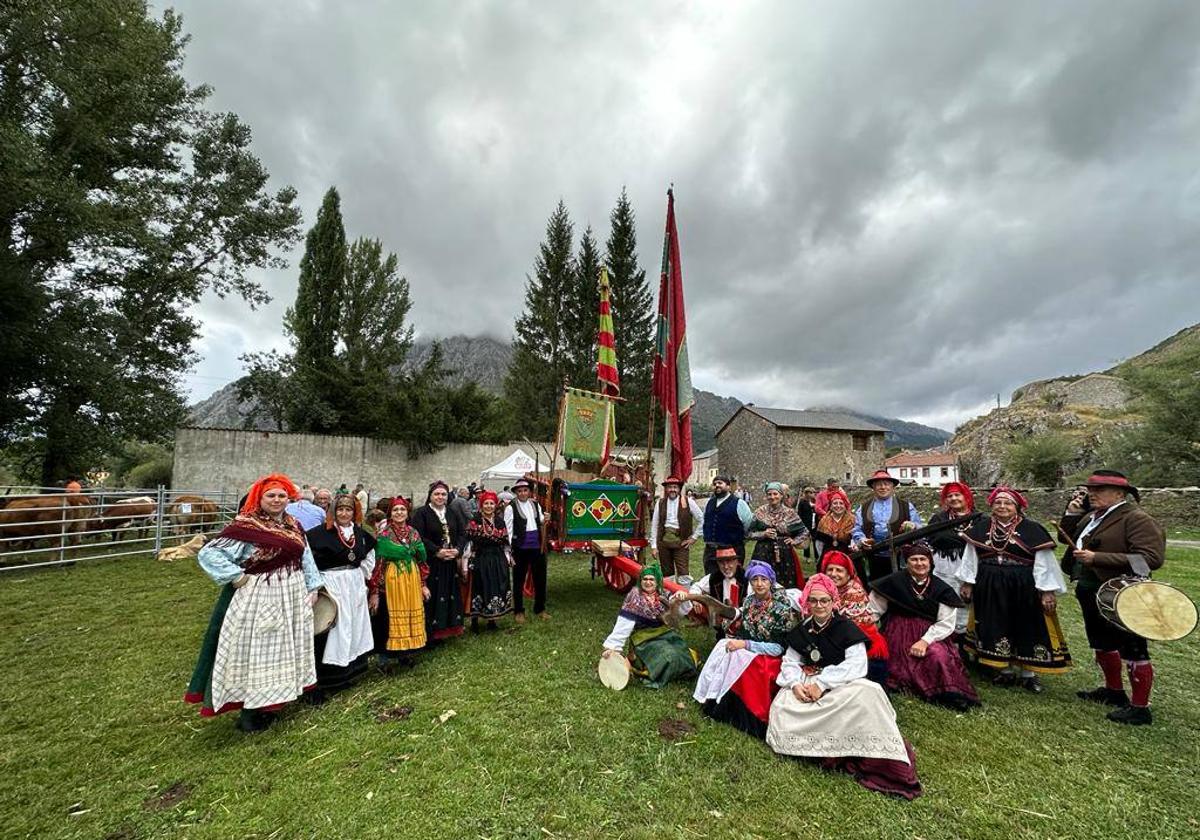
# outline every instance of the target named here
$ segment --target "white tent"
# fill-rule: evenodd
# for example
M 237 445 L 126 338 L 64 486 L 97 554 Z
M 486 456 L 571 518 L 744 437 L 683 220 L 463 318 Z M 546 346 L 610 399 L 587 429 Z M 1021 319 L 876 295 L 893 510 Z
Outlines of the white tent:
M 518 479 L 528 472 L 533 472 L 535 468 L 535 459 L 520 449 L 518 449 L 502 461 L 488 468 L 481 473 L 480 480 L 484 482 L 500 480 L 505 481 Z M 549 464 L 539 464 L 541 472 L 548 472 Z

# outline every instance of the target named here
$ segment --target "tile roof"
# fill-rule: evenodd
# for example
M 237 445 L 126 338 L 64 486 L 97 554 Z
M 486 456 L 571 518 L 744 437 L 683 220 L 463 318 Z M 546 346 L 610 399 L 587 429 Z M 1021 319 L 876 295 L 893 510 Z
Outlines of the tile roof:
M 954 453 L 926 452 L 912 453 L 902 452 L 885 460 L 885 467 L 939 466 L 946 466 L 957 465 L 958 457 Z
M 785 428 L 799 428 L 878 433 L 886 433 L 887 429 L 854 416 L 841 412 L 771 408 L 747 404 L 741 408 L 752 412 L 778 427 Z M 730 417 L 717 433 L 719 435 L 734 417 Z

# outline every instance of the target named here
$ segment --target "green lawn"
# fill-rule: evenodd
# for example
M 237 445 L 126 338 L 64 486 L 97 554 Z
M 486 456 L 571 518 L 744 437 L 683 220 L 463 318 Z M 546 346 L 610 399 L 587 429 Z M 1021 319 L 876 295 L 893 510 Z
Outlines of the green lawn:
M 916 747 L 925 796 L 909 804 L 866 791 L 847 778 L 774 756 L 765 745 L 701 717 L 685 684 L 657 692 L 634 686 L 618 695 L 600 687 L 593 668 L 620 599 L 587 576 L 587 558 L 578 554 L 551 558 L 551 622 L 458 641 L 425 656 L 413 672 L 389 678 L 376 675 L 318 709 L 299 706 L 263 736 L 244 737 L 233 729 L 234 716 L 202 721 L 181 697 L 216 590 L 193 563 L 166 565 L 142 558 L 0 579 L 0 820 L 4 837 L 150 838 L 323 837 L 885 837 L 889 838 L 1014 837 L 1195 837 L 1200 833 L 1198 663 L 1199 636 L 1153 647 L 1158 670 L 1154 727 L 1133 729 L 1105 722 L 1102 709 L 1075 700 L 1074 691 L 1096 684 L 1074 599 L 1063 602 L 1064 622 L 1078 665 L 1067 677 L 1049 678 L 1045 696 L 981 686 L 985 709 L 962 717 L 904 697 L 895 699 L 902 730 Z M 1173 549 L 1161 578 L 1200 594 L 1200 552 Z M 659 722 L 681 718 L 696 731 L 673 743 L 658 735 Z M 411 706 L 407 719 L 376 721 L 381 710 Z M 704 652 L 711 644 L 704 632 L 691 630 L 691 640 Z

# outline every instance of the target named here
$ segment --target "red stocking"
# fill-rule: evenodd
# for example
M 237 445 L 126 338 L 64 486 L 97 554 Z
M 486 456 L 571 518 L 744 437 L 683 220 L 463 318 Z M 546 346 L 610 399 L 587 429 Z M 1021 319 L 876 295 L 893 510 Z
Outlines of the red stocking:
M 1095 659 L 1103 674 L 1106 688 L 1117 691 L 1123 691 L 1122 672 L 1122 662 L 1118 651 L 1102 651 L 1096 650 Z
M 1130 675 L 1131 691 L 1131 705 L 1139 707 L 1148 707 L 1153 680 L 1153 667 L 1150 661 L 1128 662 L 1127 665 Z

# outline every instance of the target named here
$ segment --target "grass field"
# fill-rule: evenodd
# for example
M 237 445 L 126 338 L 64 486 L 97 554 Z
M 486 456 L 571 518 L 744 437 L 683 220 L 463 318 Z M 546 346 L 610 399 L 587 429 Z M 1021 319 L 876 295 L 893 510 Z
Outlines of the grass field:
M 551 621 L 460 640 L 425 656 L 413 671 L 392 677 L 375 675 L 320 708 L 296 706 L 268 733 L 246 738 L 233 729 L 234 716 L 203 721 L 180 700 L 216 590 L 193 563 L 165 565 L 141 558 L 0 579 L 0 825 L 3 837 L 152 838 L 427 837 L 431 838 L 576 837 L 881 837 L 885 838 L 1076 837 L 1192 838 L 1200 836 L 1199 633 L 1181 642 L 1156 645 L 1155 725 L 1134 730 L 1107 722 L 1102 709 L 1076 700 L 1073 692 L 1097 683 L 1073 597 L 1063 601 L 1064 623 L 1077 663 L 1070 675 L 1048 679 L 1046 695 L 980 685 L 984 710 L 962 716 L 903 697 L 895 698 L 901 729 L 916 747 L 925 796 L 909 804 L 868 792 L 846 777 L 774 756 L 764 744 L 702 718 L 686 684 L 655 692 L 636 685 L 617 695 L 600 687 L 593 668 L 620 599 L 587 576 L 587 558 L 577 554 L 551 558 Z M 1200 552 L 1173 549 L 1161 578 L 1200 595 Z M 688 722 L 696 731 L 672 742 L 659 735 L 660 721 Z M 704 653 L 712 645 L 704 631 L 689 630 L 690 640 Z M 412 714 L 386 714 L 403 705 Z

